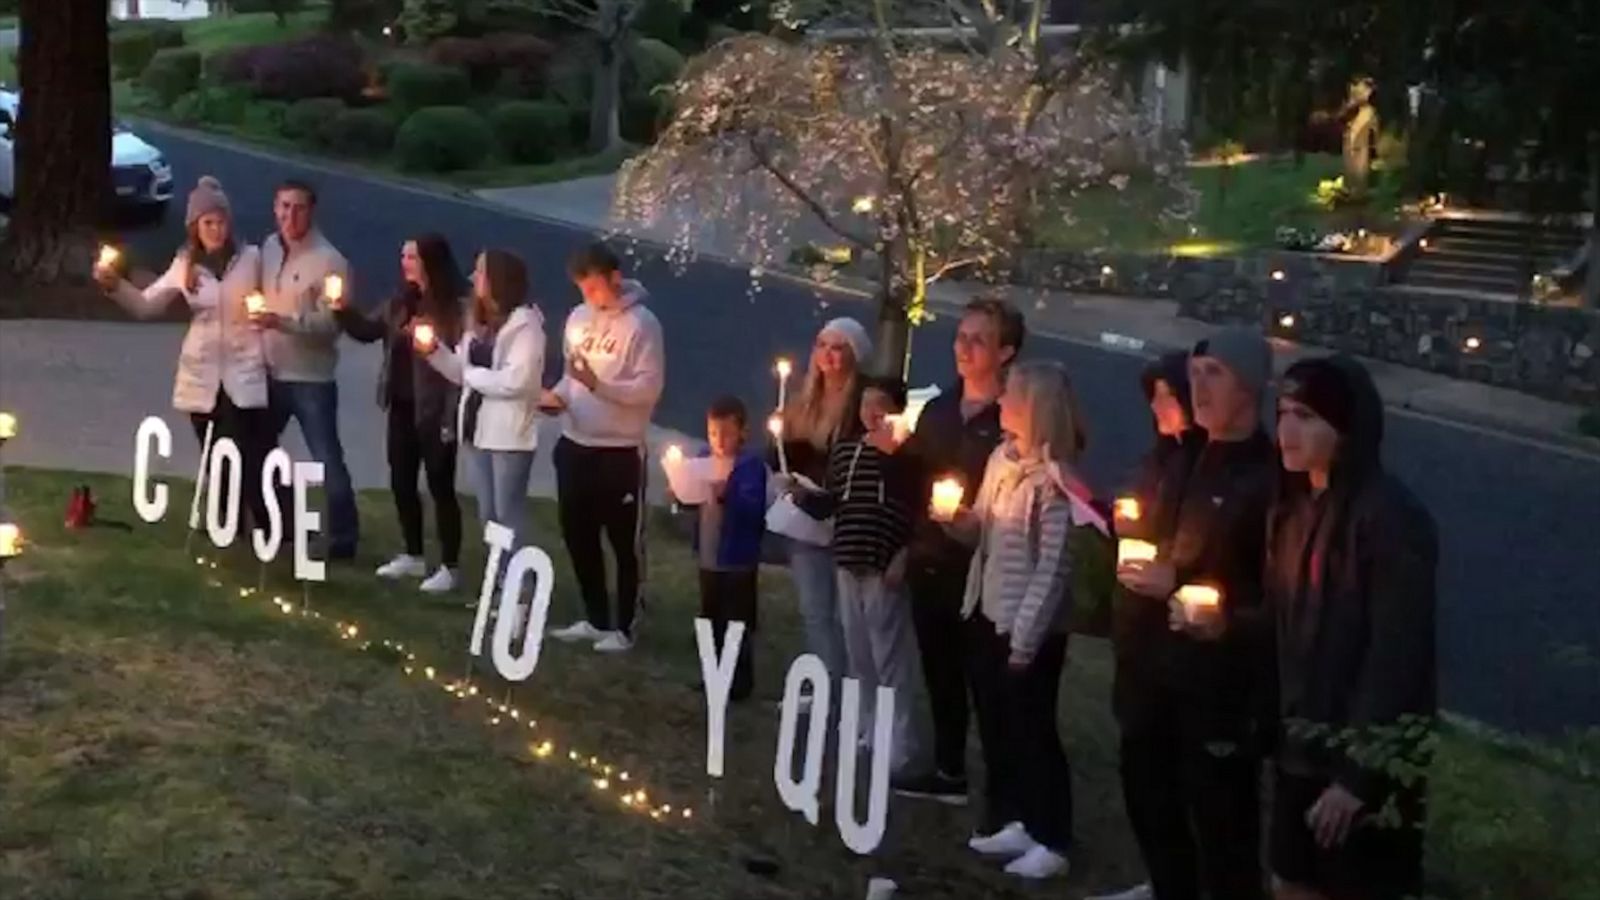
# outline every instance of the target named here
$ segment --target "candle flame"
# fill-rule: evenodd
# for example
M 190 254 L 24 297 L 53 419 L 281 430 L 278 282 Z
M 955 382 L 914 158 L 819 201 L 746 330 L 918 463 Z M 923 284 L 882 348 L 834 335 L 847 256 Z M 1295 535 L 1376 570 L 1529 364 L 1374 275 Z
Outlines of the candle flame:
M 1115 515 L 1119 518 L 1131 522 L 1140 520 L 1142 513 L 1139 501 L 1131 496 L 1117 499 L 1115 506 Z
M 667 447 L 664 456 L 664 461 L 669 464 L 678 464 L 683 460 L 684 456 L 682 449 L 678 445 L 674 444 Z
M 1187 584 L 1180 587 L 1176 593 L 1177 599 L 1187 607 L 1196 608 L 1216 607 L 1220 604 L 1221 596 L 1220 592 L 1217 588 L 1207 585 Z
M 265 311 L 265 297 L 259 292 L 252 292 L 246 296 L 245 301 L 248 313 L 253 316 L 258 315 Z
M 342 277 L 336 274 L 330 274 L 324 279 L 323 291 L 324 297 L 331 302 L 336 303 L 343 299 L 344 289 L 344 282 Z
M 20 528 L 17 524 L 6 522 L 8 523 L 0 523 L 0 558 L 20 556 L 23 538 Z
M 936 518 L 946 520 L 953 518 L 964 497 L 964 488 L 960 481 L 952 477 L 946 477 L 935 482 L 932 487 L 931 510 Z
M 16 438 L 18 425 L 16 417 L 13 414 L 9 413 L 0 412 L 0 440 L 6 440 Z
M 781 415 L 775 413 L 767 420 L 767 429 L 774 437 L 781 437 L 783 433 L 783 421 Z
M 1156 545 L 1146 541 L 1129 538 L 1123 538 L 1118 541 L 1117 563 L 1119 567 L 1131 562 L 1153 562 L 1159 553 Z
M 414 326 L 413 335 L 416 345 L 423 350 L 430 350 L 434 345 L 436 338 L 435 330 L 430 324 L 423 322 Z
M 103 267 L 109 267 L 117 263 L 121 253 L 114 247 L 110 245 L 103 245 L 99 248 L 98 259 L 99 265 Z
M 791 376 L 793 369 L 792 361 L 785 357 L 779 357 L 775 364 L 775 370 L 778 377 L 785 379 Z

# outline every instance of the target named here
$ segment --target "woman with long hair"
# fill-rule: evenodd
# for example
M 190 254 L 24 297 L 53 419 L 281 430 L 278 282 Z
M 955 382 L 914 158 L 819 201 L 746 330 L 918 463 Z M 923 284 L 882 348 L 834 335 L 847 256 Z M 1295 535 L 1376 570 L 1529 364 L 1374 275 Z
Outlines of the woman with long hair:
M 1279 713 L 1285 723 L 1276 758 L 1269 857 L 1278 900 L 1393 900 L 1422 894 L 1422 861 L 1427 733 L 1437 712 L 1435 642 L 1437 535 L 1434 519 L 1409 490 L 1385 471 L 1380 460 L 1383 419 L 1382 401 L 1366 369 L 1349 357 L 1299 361 L 1286 372 L 1279 395 L 1277 437 L 1283 470 L 1269 518 L 1264 587 L 1276 627 Z
M 403 553 L 378 568 L 377 575 L 386 578 L 423 578 L 420 589 L 431 594 L 453 591 L 458 583 L 461 540 L 461 511 L 454 489 L 457 447 L 457 387 L 425 360 L 440 345 L 454 347 L 461 338 L 463 279 L 446 239 L 430 232 L 403 243 L 400 257 L 402 286 L 373 318 L 343 306 L 336 312 L 344 332 L 362 343 L 383 342 L 385 348 L 378 386 L 378 403 L 387 413 L 387 451 L 393 495 L 405 545 Z M 441 567 L 430 576 L 423 552 L 422 503 L 418 487 L 419 469 L 423 469 L 434 504 L 441 551 Z
M 803 478 L 810 483 L 809 490 L 819 490 L 827 481 L 828 458 L 835 442 L 856 436 L 860 430 L 858 409 L 860 368 L 870 357 L 872 346 L 865 328 L 853 318 L 837 318 L 826 323 L 816 336 L 801 391 L 781 413 L 783 454 L 770 456 L 775 469 L 781 461 L 787 463 L 787 472 L 775 479 L 780 489 Z M 789 563 L 804 624 L 808 651 L 821 658 L 833 678 L 843 677 L 846 666 L 845 644 L 838 605 L 834 560 L 831 548 L 791 537 L 787 542 Z
M 441 346 L 426 358 L 453 383 L 463 386 L 459 407 L 458 426 L 468 478 L 476 493 L 480 521 L 500 523 L 517 533 L 519 546 L 526 531 L 526 505 L 529 480 L 537 445 L 537 411 L 546 347 L 541 309 L 527 301 L 528 281 L 526 265 L 519 256 L 506 250 L 486 249 L 478 255 L 472 277 L 473 302 L 470 317 L 458 347 L 453 352 Z
M 263 462 L 276 441 L 269 414 L 266 361 L 260 332 L 251 321 L 247 298 L 259 289 L 260 267 L 258 247 L 236 243 L 230 203 L 218 179 L 203 175 L 188 197 L 185 220 L 187 237 L 163 275 L 142 290 L 135 288 L 110 265 L 97 264 L 93 275 L 100 286 L 132 316 L 149 319 L 160 315 L 180 298 L 187 303 L 192 317 L 179 355 L 172 406 L 188 414 L 203 452 L 221 438 L 230 438 L 239 449 L 243 469 L 241 481 L 245 508 L 257 528 L 266 528 L 267 520 L 260 482 Z
M 985 768 L 984 807 L 978 831 L 968 846 L 982 855 L 1008 859 L 1007 872 L 1031 880 L 1065 874 L 1072 841 L 1071 771 L 1057 731 L 1057 706 L 1071 614 L 1068 538 L 1075 523 L 1074 494 L 1082 491 L 1072 469 L 1086 445 L 1082 414 L 1068 374 L 1056 363 L 1029 360 L 1011 368 L 1000 401 L 1001 428 L 1007 437 L 991 456 L 971 509 L 958 511 L 949 532 L 975 547 L 961 610 L 968 623 L 969 671 Z

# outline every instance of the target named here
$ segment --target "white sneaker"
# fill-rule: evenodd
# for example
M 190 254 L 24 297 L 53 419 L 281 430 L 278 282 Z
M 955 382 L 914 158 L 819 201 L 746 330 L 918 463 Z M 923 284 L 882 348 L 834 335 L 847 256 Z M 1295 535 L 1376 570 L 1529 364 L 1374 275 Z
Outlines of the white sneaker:
M 423 558 L 406 554 L 401 554 L 376 569 L 376 576 L 388 579 L 415 578 L 421 578 L 427 575 L 427 567 L 426 562 Z
M 604 632 L 602 636 L 594 645 L 595 651 L 603 653 L 622 653 L 632 649 L 633 641 L 626 635 L 620 631 Z
M 1006 866 L 1004 871 L 1009 874 L 1016 875 L 1026 879 L 1044 879 L 1066 874 L 1070 867 L 1070 863 L 1067 857 L 1057 853 L 1042 845 L 1037 845 Z
M 1153 886 L 1149 883 L 1144 883 L 1124 891 L 1112 894 L 1105 894 L 1089 898 L 1089 900 L 1154 900 Z
M 592 643 L 604 637 L 606 633 L 595 628 L 586 620 L 581 620 L 563 628 L 553 629 L 548 632 L 549 636 L 563 642 L 588 642 Z
M 985 856 L 1017 858 L 1026 854 L 1039 845 L 1029 835 L 1021 822 L 1013 821 L 989 836 L 975 835 L 968 841 L 969 848 Z
M 455 570 L 442 566 L 420 584 L 420 590 L 426 593 L 435 594 L 449 593 L 456 589 L 458 581 Z

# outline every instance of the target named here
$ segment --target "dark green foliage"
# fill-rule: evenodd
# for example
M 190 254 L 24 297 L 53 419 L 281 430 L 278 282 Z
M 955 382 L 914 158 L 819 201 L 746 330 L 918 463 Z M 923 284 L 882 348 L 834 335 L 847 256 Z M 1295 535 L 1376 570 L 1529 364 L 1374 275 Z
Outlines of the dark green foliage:
M 143 72 L 140 81 L 142 87 L 164 105 L 172 105 L 183 95 L 195 90 L 199 83 L 202 60 L 198 51 L 185 48 L 168 48 L 157 51 Z
M 471 168 L 482 162 L 493 143 L 493 134 L 487 122 L 472 109 L 456 106 L 422 108 L 409 116 L 401 126 L 396 137 L 395 153 L 400 166 L 406 170 L 439 173 Z
M 552 161 L 560 157 L 571 146 L 572 112 L 561 104 L 548 101 L 511 101 L 496 107 L 490 117 L 501 152 L 510 160 L 519 163 L 539 163 Z

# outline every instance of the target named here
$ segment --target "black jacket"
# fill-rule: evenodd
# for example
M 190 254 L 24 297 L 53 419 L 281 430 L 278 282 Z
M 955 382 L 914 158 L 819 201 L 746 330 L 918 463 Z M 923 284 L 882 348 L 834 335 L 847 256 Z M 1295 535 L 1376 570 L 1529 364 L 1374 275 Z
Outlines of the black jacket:
M 1167 598 L 1146 598 L 1121 592 L 1112 623 L 1118 668 L 1113 706 L 1125 731 L 1155 724 L 1146 720 L 1166 704 L 1149 702 L 1155 695 L 1181 694 L 1186 701 L 1239 728 L 1250 728 L 1272 701 L 1274 682 L 1271 648 L 1261 629 L 1247 624 L 1262 619 L 1261 573 L 1267 511 L 1272 491 L 1275 451 L 1267 436 L 1260 431 L 1240 442 L 1210 442 L 1183 447 L 1169 455 L 1159 480 L 1159 495 L 1147 518 L 1147 537 L 1157 544 L 1161 558 L 1175 565 L 1178 585 L 1203 582 L 1221 589 L 1224 612 L 1234 626 L 1218 641 L 1201 641 L 1169 628 Z
M 1276 631 L 1280 710 L 1286 725 L 1280 757 L 1289 770 L 1336 780 L 1376 809 L 1394 784 L 1371 764 L 1358 763 L 1347 748 L 1306 732 L 1306 724 L 1336 732 L 1349 731 L 1359 744 L 1383 741 L 1389 754 L 1423 762 L 1411 753 L 1437 710 L 1435 640 L 1437 537 L 1434 519 L 1406 488 L 1382 470 L 1378 455 L 1382 426 L 1381 404 L 1368 376 L 1354 362 L 1335 358 L 1358 400 L 1350 433 L 1344 437 L 1327 492 L 1313 497 L 1303 476 L 1284 474 L 1271 514 L 1265 585 Z
M 977 494 L 989 457 L 1001 441 L 998 403 L 991 403 L 969 419 L 963 419 L 961 409 L 963 384 L 958 380 L 928 403 L 919 416 L 915 430 L 895 456 L 905 458 L 909 464 L 914 529 L 908 555 L 908 567 L 929 571 L 960 572 L 963 579 L 972 554 L 971 548 L 951 538 L 942 527 L 927 517 L 932 483 L 944 477 L 954 476 L 962 480 L 968 502 Z
M 424 359 L 413 352 L 411 335 L 405 326 L 417 315 L 418 302 L 415 291 L 403 291 L 380 307 L 375 316 L 369 317 L 348 307 L 337 310 L 336 317 L 345 334 L 362 343 L 383 342 L 384 350 L 377 387 L 377 400 L 379 407 L 390 411 L 396 398 L 397 384 L 393 367 L 401 359 L 409 368 L 410 399 L 419 433 L 437 432 L 445 443 L 455 443 L 456 417 L 459 389 Z M 443 346 L 454 346 L 461 336 L 442 326 L 437 337 Z

